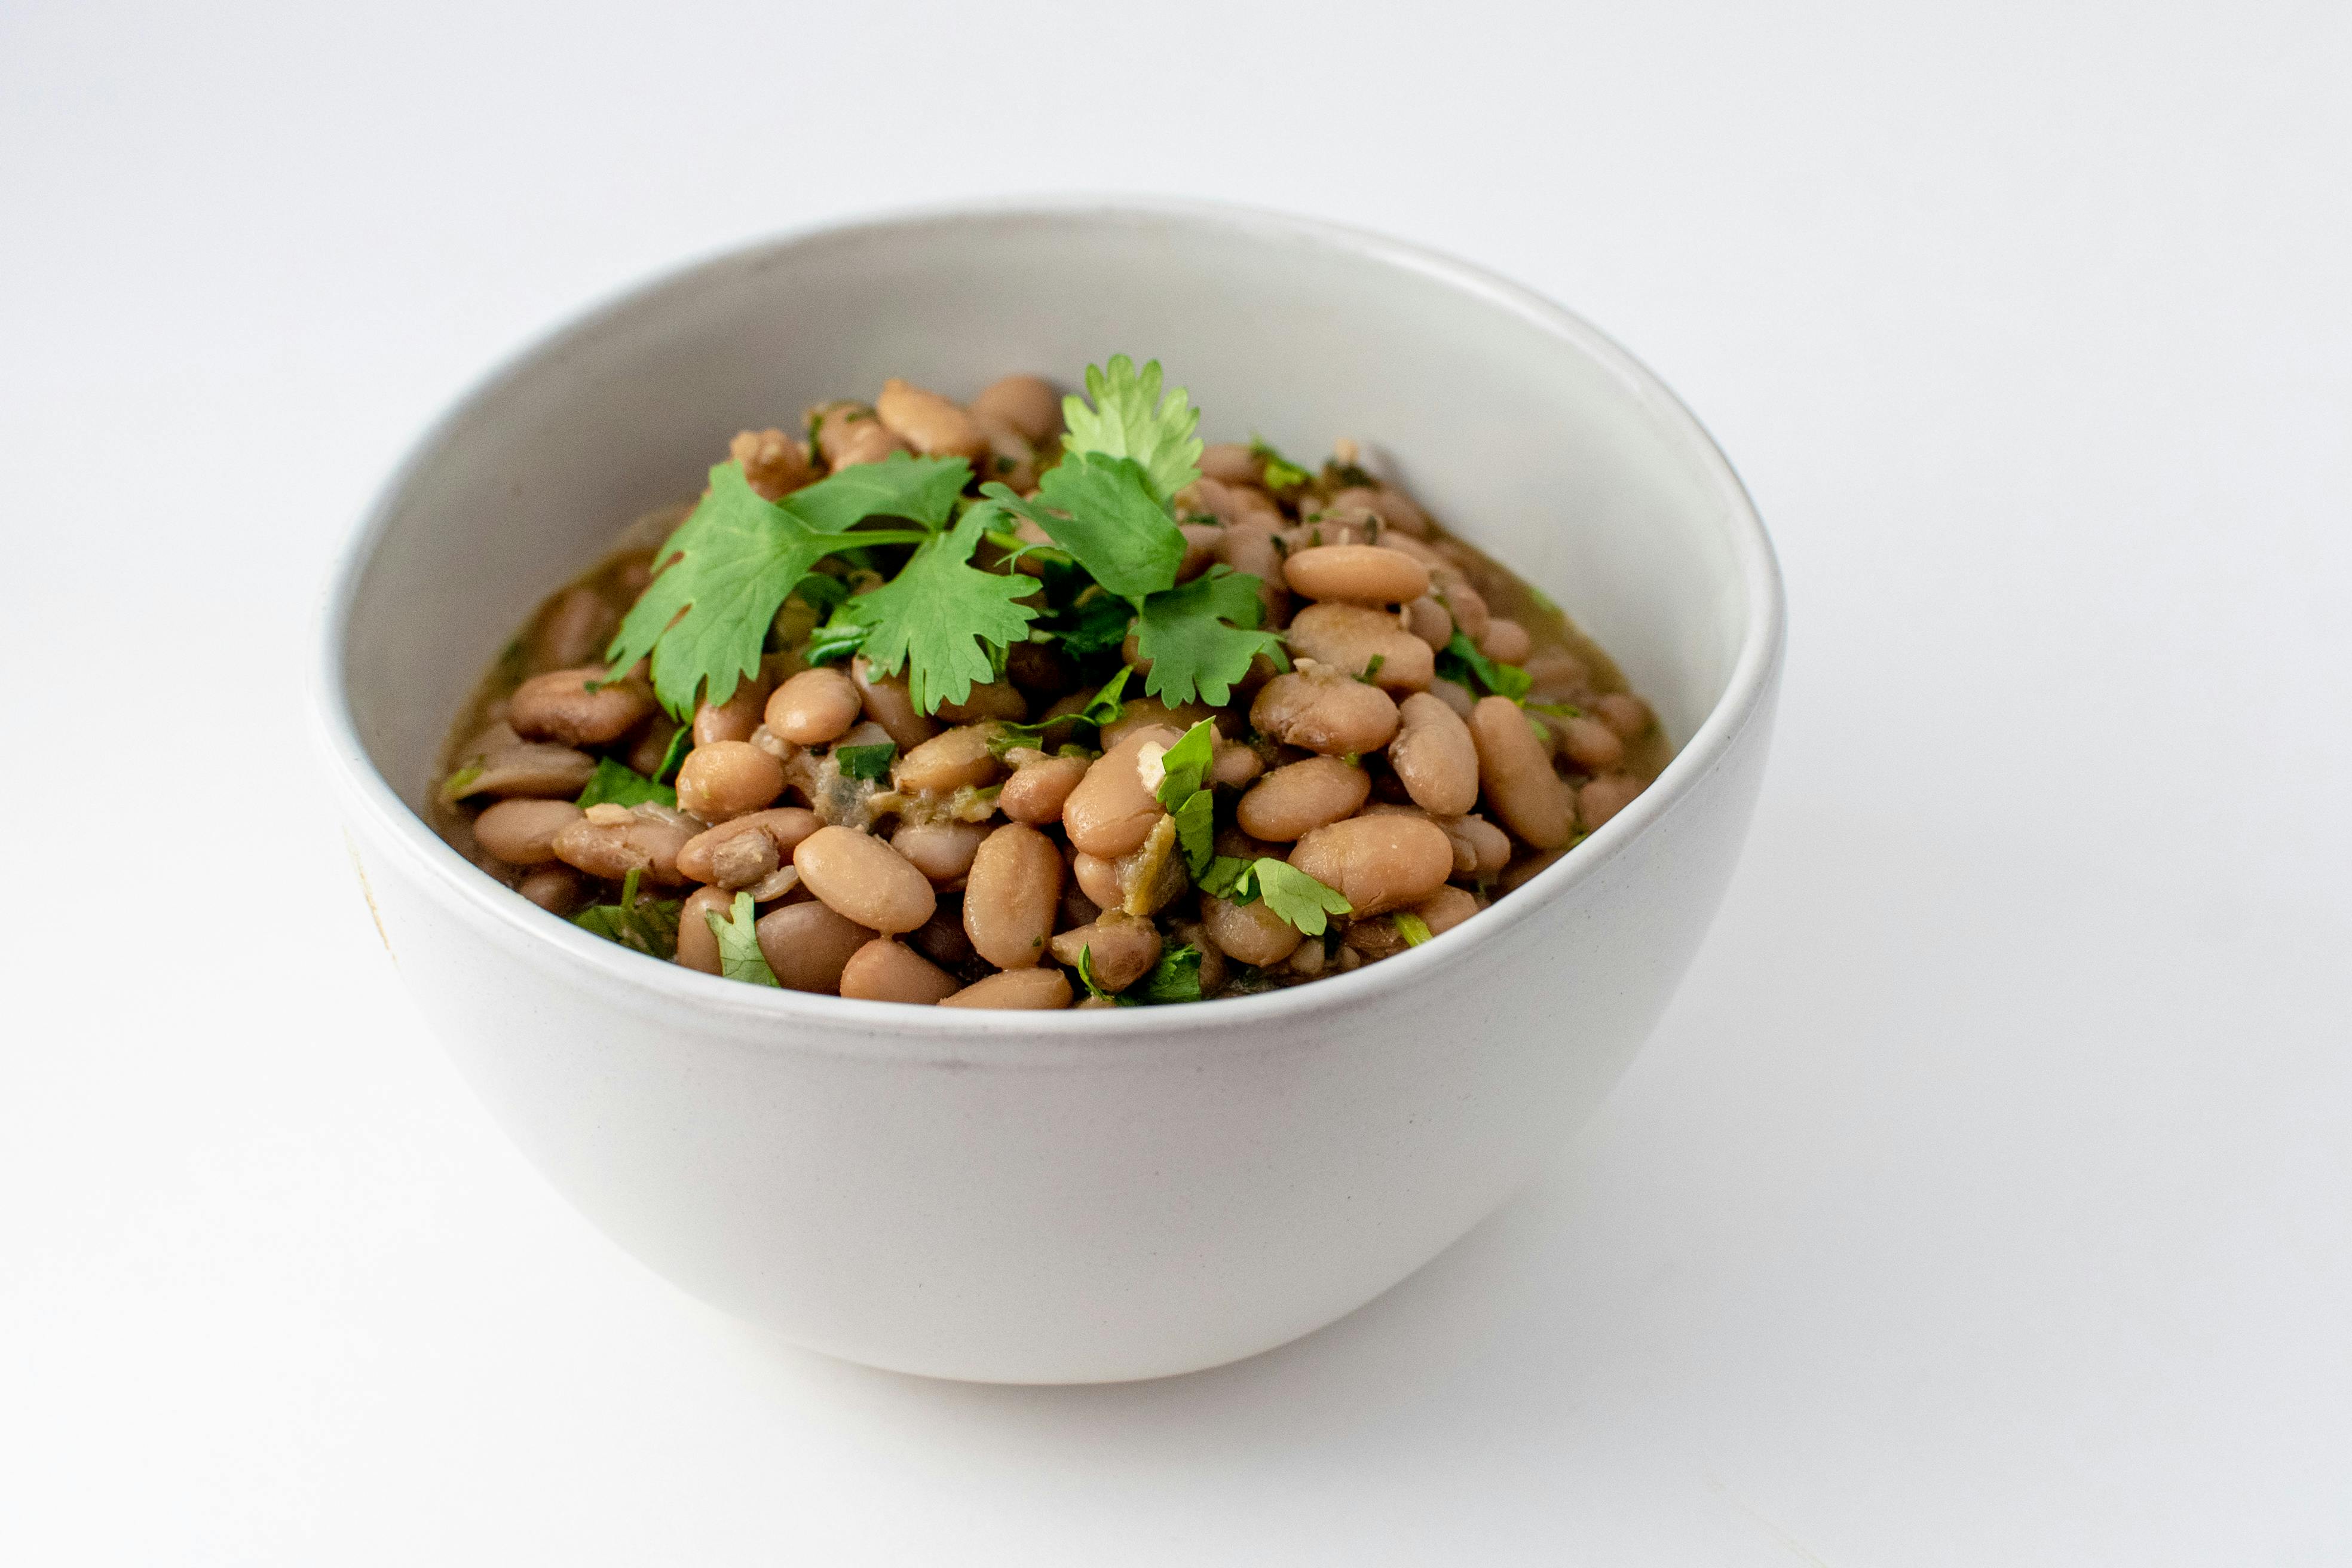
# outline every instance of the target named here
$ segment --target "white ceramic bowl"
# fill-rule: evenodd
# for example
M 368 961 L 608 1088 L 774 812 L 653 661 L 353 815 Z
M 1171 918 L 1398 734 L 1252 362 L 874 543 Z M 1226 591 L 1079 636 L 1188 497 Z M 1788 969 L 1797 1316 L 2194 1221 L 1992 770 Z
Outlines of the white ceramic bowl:
M 426 434 L 384 488 L 345 553 L 325 605 L 319 689 L 325 745 L 371 904 L 404 980 L 482 1100 L 552 1184 L 621 1245 L 694 1294 L 827 1353 L 918 1373 L 1006 1382 L 1108 1382 L 1200 1370 L 1271 1348 L 1342 1316 L 1421 1267 L 1506 1199 L 1591 1110 L 1650 1031 L 1713 915 L 1744 835 L 1765 756 L 1782 644 L 1781 595 L 1769 541 L 1732 471 L 1699 426 L 1652 375 L 1574 315 L 1485 273 L 1398 243 L 1306 220 L 1195 205 L 1075 204 L 928 213 L 795 235 L 674 272 L 585 315 L 499 368 Z M 469 685 L 536 602 L 600 555 L 623 521 L 691 492 L 730 434 L 898 374 L 956 395 L 1016 368 L 1065 377 L 1116 351 L 1161 358 L 1203 409 L 1210 439 L 1262 435 L 1295 454 L 1363 437 L 1436 515 L 1549 591 L 1617 658 L 1682 748 L 1655 786 L 1561 862 L 1464 927 L 1381 964 L 1291 991 L 1198 1005 L 1049 1014 L 946 1011 L 765 991 L 649 962 L 536 910 L 460 859 L 416 816 L 438 742 Z

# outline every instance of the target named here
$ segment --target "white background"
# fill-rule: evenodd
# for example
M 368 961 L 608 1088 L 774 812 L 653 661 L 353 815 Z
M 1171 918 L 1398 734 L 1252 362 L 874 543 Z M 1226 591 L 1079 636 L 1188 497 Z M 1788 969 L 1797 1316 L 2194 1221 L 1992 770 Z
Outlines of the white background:
M 0 1561 L 367 1563 L 2339 1563 L 2352 1558 L 2352 21 L 2337 4 L 1904 6 L 898 6 L 102 5 L 0 3 L 0 472 L 7 886 L 0 903 Z M 1784 552 L 1793 627 L 1780 738 L 1747 860 L 1683 994 L 1617 1096 L 1534 1188 L 1429 1269 L 1339 1326 L 1250 1363 L 1152 1386 L 1034 1391 L 934 1384 L 827 1363 L 732 1327 L 621 1257 L 549 1194 L 471 1101 L 408 1005 L 356 897 L 304 734 L 308 621 L 329 554 L 401 446 L 485 363 L 597 295 L 671 261 L 784 227 L 916 201 L 1075 188 L 1218 196 L 1305 210 L 1439 245 L 1558 296 L 1614 332 L 1684 393 L 1742 468 Z

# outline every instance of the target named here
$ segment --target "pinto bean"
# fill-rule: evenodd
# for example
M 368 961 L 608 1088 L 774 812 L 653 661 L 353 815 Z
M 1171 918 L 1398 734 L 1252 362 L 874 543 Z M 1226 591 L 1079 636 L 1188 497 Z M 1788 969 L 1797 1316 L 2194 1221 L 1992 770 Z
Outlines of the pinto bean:
M 1574 654 L 1560 648 L 1548 648 L 1530 654 L 1524 665 L 1531 679 L 1532 695 L 1542 701 L 1579 700 L 1591 689 L 1591 674 L 1584 662 Z
M 1396 703 L 1383 691 L 1335 672 L 1292 672 L 1276 676 L 1262 689 L 1250 709 L 1253 727 L 1282 742 L 1328 755 L 1362 754 L 1384 747 L 1399 728 Z
M 1180 516 L 1186 508 L 1209 513 L 1225 525 L 1257 524 L 1278 529 L 1284 521 L 1277 506 L 1267 494 L 1253 486 L 1228 483 L 1205 476 L 1177 494 L 1176 500 Z
M 977 461 L 987 450 L 987 441 L 971 416 L 947 397 L 894 377 L 886 383 L 874 406 L 882 424 L 918 452 L 927 456 L 953 456 Z
M 1433 936 L 1454 928 L 1479 911 L 1483 906 L 1476 896 L 1466 889 L 1447 886 L 1412 906 L 1412 912 L 1419 916 Z
M 1069 842 L 1082 852 L 1108 858 L 1128 854 L 1142 844 L 1163 810 L 1139 771 L 1139 753 L 1146 743 L 1169 748 L 1181 739 L 1181 731 L 1163 724 L 1149 724 L 1126 731 L 1116 744 L 1092 764 L 1066 802 L 1062 818 Z
M 1075 971 L 1084 953 L 1087 969 L 1103 991 L 1122 993 L 1150 972 L 1160 956 L 1163 942 L 1152 921 L 1112 910 L 1104 913 L 1096 922 L 1055 935 L 1051 951 L 1058 963 Z
M 904 944 L 883 936 L 866 943 L 851 955 L 839 978 L 840 995 L 851 998 L 928 1005 L 935 1005 L 960 988 L 957 980 Z
M 854 953 L 875 937 L 874 932 L 853 922 L 821 902 L 812 900 L 783 906 L 758 918 L 755 927 L 759 945 L 772 971 L 785 989 L 830 994 L 838 993 L 844 969 Z
M 1260 780 L 1241 798 L 1235 818 L 1244 831 L 1260 839 L 1286 842 L 1301 838 L 1310 831 L 1354 815 L 1363 805 L 1370 791 L 1370 780 L 1363 769 L 1328 756 L 1315 756 L 1277 768 Z
M 1654 716 L 1647 703 L 1638 696 L 1628 692 L 1610 692 L 1596 698 L 1591 706 L 1592 714 L 1622 740 L 1631 742 L 1647 732 L 1654 721 Z
M 1624 744 L 1615 731 L 1594 717 L 1576 716 L 1555 721 L 1559 732 L 1559 752 L 1587 773 L 1601 773 L 1615 769 L 1623 762 Z
M 938 732 L 940 727 L 916 710 L 903 677 L 874 678 L 863 655 L 852 659 L 851 677 L 860 694 L 865 716 L 880 725 L 902 752 L 908 752 Z
M 971 724 L 945 731 L 914 747 L 899 759 L 893 769 L 893 782 L 901 792 L 947 794 L 959 788 L 982 786 L 998 778 L 1003 767 L 990 751 L 991 727 L 985 724 Z
M 719 822 L 768 806 L 782 793 L 785 783 L 784 767 L 774 756 L 746 741 L 722 741 L 694 747 L 682 763 L 675 784 L 680 809 L 707 822 Z
M 1010 679 L 974 685 L 963 701 L 938 703 L 933 716 L 946 724 L 963 725 L 992 719 L 1019 723 L 1026 719 L 1029 702 L 1019 689 Z
M 691 892 L 681 905 L 675 961 L 685 967 L 713 975 L 723 973 L 719 943 L 706 916 L 714 911 L 723 920 L 729 917 L 734 894 L 714 887 L 703 887 Z
M 1410 633 L 1434 651 L 1447 647 L 1454 628 L 1451 616 L 1433 596 L 1424 595 L 1408 603 L 1404 607 L 1405 625 Z
M 1237 443 L 1213 443 L 1203 447 L 1198 465 L 1203 477 L 1226 484 L 1255 485 L 1262 481 L 1265 469 L 1264 460 L 1250 446 Z
M 1265 772 L 1265 762 L 1252 747 L 1239 742 L 1221 741 L 1215 745 L 1208 775 L 1209 781 L 1216 785 L 1240 789 L 1256 779 Z
M 989 830 L 979 825 L 952 821 L 902 824 L 891 837 L 890 846 L 936 886 L 950 885 L 965 878 L 971 870 L 976 853 Z
M 769 697 L 769 685 L 763 676 L 740 680 L 732 695 L 722 704 L 698 703 L 693 718 L 693 742 L 698 747 L 723 741 L 748 742 L 762 721 L 763 710 Z
M 581 900 L 583 881 L 578 873 L 570 867 L 556 863 L 537 868 L 521 879 L 516 889 L 523 897 L 541 908 L 559 916 L 570 915 Z
M 1580 786 L 1576 793 L 1577 817 L 1587 831 L 1595 830 L 1630 805 L 1645 788 L 1644 781 L 1631 773 L 1612 773 L 1600 775 Z
M 952 973 L 970 967 L 978 962 L 978 956 L 963 929 L 961 894 L 942 899 L 932 918 L 906 938 L 908 944 L 927 958 Z
M 1081 894 L 1097 910 L 1120 908 L 1126 896 L 1119 884 L 1118 862 L 1114 859 L 1079 852 L 1069 862 L 1071 876 Z
M 863 704 L 859 689 L 848 675 L 837 668 L 826 667 L 799 671 L 779 685 L 764 704 L 765 726 L 781 737 L 800 745 L 828 745 L 857 722 Z
M 1440 700 L 1465 721 L 1475 708 L 1477 699 L 1473 696 L 1466 687 L 1449 679 L 1441 678 L 1432 681 L 1429 692 Z
M 1475 804 L 1479 788 L 1478 754 L 1468 728 L 1462 718 L 1440 698 L 1419 691 L 1405 698 L 1400 707 L 1400 728 L 1388 751 L 1391 766 L 1414 803 L 1435 816 L 1454 816 L 1466 812 Z
M 1480 815 L 1467 815 L 1438 820 L 1438 825 L 1446 833 L 1454 851 L 1456 875 L 1491 877 L 1508 864 L 1512 848 L 1507 834 Z
M 1202 574 L 1218 558 L 1224 528 L 1219 525 L 1187 523 L 1181 526 L 1180 531 L 1186 542 L 1185 554 L 1180 563 L 1176 580 L 1181 583 L 1190 581 Z
M 764 499 L 773 501 L 814 481 L 818 475 L 800 440 L 777 428 L 740 431 L 730 442 L 730 458 L 740 465 L 751 488 Z
M 519 866 L 538 866 L 556 858 L 552 840 L 562 829 L 583 817 L 582 809 L 569 801 L 539 799 L 509 799 L 498 802 L 482 812 L 474 822 L 475 837 L 484 849 L 505 863 Z
M 1558 861 L 1569 851 L 1564 847 L 1546 850 L 1537 854 L 1522 857 L 1506 869 L 1496 882 L 1497 889 L 1504 893 L 1514 892 Z
M 1500 616 L 1490 616 L 1486 635 L 1478 640 L 1479 650 L 1487 658 L 1498 663 L 1519 665 L 1529 656 L 1532 647 L 1531 636 L 1518 621 Z
M 1224 899 L 1204 896 L 1202 900 L 1202 925 L 1210 942 L 1223 954 L 1244 964 L 1262 967 L 1282 963 L 1301 944 L 1301 934 L 1260 900 L 1240 906 Z
M 1087 763 L 1076 758 L 1055 756 L 1018 766 L 997 797 L 1000 809 L 1010 820 L 1037 826 L 1059 821 L 1070 795 L 1087 773 Z
M 1545 746 L 1537 738 L 1523 710 L 1506 697 L 1494 696 L 1479 700 L 1467 722 L 1479 757 L 1480 782 L 1490 803 L 1507 826 L 1527 843 L 1546 850 L 1565 844 L 1573 824 L 1573 803 L 1567 784 L 1553 769 Z
M 772 840 L 764 833 L 751 832 L 733 835 L 717 846 L 710 854 L 711 885 L 725 889 L 751 889 L 761 884 L 780 868 L 782 860 Z
M 998 1009 L 1053 1010 L 1069 1007 L 1075 993 L 1068 980 L 1058 968 L 1044 968 L 1000 972 L 953 993 L 940 1000 L 940 1006 Z
M 968 405 L 974 417 L 993 417 L 1003 420 L 1033 444 L 1041 443 L 1061 427 L 1062 399 L 1048 382 L 1035 375 L 1016 374 L 1003 377 L 984 387 Z
M 1318 828 L 1302 838 L 1288 856 L 1290 864 L 1346 896 L 1358 918 L 1418 902 L 1444 885 L 1453 871 L 1454 853 L 1445 835 L 1434 824 L 1414 817 L 1384 815 L 1352 818 Z
M 874 411 L 861 405 L 837 401 L 813 411 L 818 453 L 834 470 L 863 463 L 880 461 L 893 452 L 907 449 L 904 443 L 875 416 Z
M 1042 961 L 1060 903 L 1065 868 L 1058 847 L 1037 828 L 1013 822 L 993 829 L 980 846 L 971 868 L 963 910 L 964 930 L 981 956 L 1002 970 L 1031 967 Z
M 1137 697 L 1125 701 L 1119 720 L 1101 731 L 1100 740 L 1105 752 L 1112 751 L 1141 729 L 1162 727 L 1172 729 L 1181 734 L 1202 721 L 1218 716 L 1215 710 L 1200 702 L 1187 702 L 1172 710 L 1154 697 Z
M 524 681 L 509 699 L 508 721 L 524 739 L 576 747 L 603 745 L 617 740 L 655 710 L 652 691 L 635 678 L 611 685 L 597 686 L 608 674 L 603 667 L 592 665 L 547 672 Z
M 633 868 L 662 886 L 679 886 L 686 881 L 677 865 L 677 856 L 693 834 L 684 826 L 616 806 L 593 808 L 555 835 L 551 846 L 558 858 L 593 877 L 618 882 Z
M 849 827 L 827 825 L 803 840 L 793 851 L 793 863 L 812 893 L 829 907 L 859 925 L 888 935 L 912 931 L 929 920 L 936 908 L 936 895 L 921 871 L 881 840 Z
M 989 448 L 981 464 L 984 478 L 1005 484 L 1017 493 L 1025 494 L 1034 489 L 1038 480 L 1037 450 L 1025 436 L 1003 419 L 973 410 L 972 417 Z
M 747 834 L 756 834 L 769 838 L 780 864 L 788 859 L 800 842 L 824 824 L 814 812 L 799 806 L 780 806 L 740 816 L 692 837 L 679 851 L 676 861 L 681 873 L 693 880 L 715 884 L 719 881 L 718 855 L 731 838 Z
M 1423 563 L 1402 552 L 1378 545 L 1358 544 L 1327 544 L 1293 552 L 1284 564 L 1286 586 L 1308 599 L 1376 605 L 1402 604 L 1421 596 L 1430 590 L 1430 571 Z
M 1351 603 L 1314 603 L 1298 613 L 1288 628 L 1292 652 L 1392 691 L 1424 691 L 1434 675 L 1432 647 L 1402 626 L 1394 614 Z
M 1276 530 L 1260 521 L 1228 524 L 1219 545 L 1221 558 L 1236 572 L 1257 577 L 1266 626 L 1279 626 L 1286 621 L 1291 599 L 1286 586 L 1283 554 L 1276 543 Z
M 1435 596 L 1447 610 L 1455 625 L 1475 645 L 1484 637 L 1491 623 L 1491 616 L 1484 598 L 1457 569 L 1446 568 L 1433 575 Z
M 1360 509 L 1380 518 L 1387 528 L 1398 529 L 1409 536 L 1426 536 L 1431 531 L 1431 522 L 1424 511 L 1410 497 L 1389 488 L 1349 487 L 1333 494 L 1328 504 L 1334 508 Z
M 599 593 L 583 585 L 565 590 L 541 618 L 531 634 L 533 665 L 542 668 L 562 668 L 584 665 L 594 658 L 619 622 L 619 616 Z

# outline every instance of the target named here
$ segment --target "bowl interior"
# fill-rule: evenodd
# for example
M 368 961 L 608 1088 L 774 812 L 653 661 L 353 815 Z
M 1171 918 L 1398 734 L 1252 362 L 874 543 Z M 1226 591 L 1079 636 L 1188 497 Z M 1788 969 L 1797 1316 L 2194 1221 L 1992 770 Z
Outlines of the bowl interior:
M 339 630 L 343 697 L 368 756 L 404 800 L 422 801 L 439 742 L 472 682 L 537 602 L 602 554 L 632 516 L 693 494 L 738 428 L 795 426 L 805 405 L 835 395 L 869 397 L 894 374 L 960 398 L 1009 370 L 1034 370 L 1064 384 L 1115 351 L 1160 359 L 1202 409 L 1207 440 L 1265 437 L 1296 457 L 1320 456 L 1339 435 L 1360 438 L 1446 524 L 1544 588 L 1615 658 L 1682 744 L 1724 696 L 1759 611 L 1759 537 L 1723 460 L 1681 407 L 1590 327 L 1519 290 L 1407 247 L 1312 224 L 1232 212 L 1076 208 L 944 214 L 837 228 L 752 248 L 680 272 L 625 297 L 528 351 L 494 375 L 429 434 L 389 488 L 360 544 Z

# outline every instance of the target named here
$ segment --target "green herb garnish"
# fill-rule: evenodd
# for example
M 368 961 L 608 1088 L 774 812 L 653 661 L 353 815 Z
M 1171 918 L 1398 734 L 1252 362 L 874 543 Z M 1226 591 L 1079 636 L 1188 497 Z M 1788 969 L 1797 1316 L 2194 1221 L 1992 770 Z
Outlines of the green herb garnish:
M 703 915 L 718 944 L 722 973 L 727 978 L 771 987 L 781 987 L 757 941 L 755 906 L 750 891 L 736 892 L 730 919 L 715 910 L 706 910 Z
M 1119 999 L 1122 1004 L 1155 1005 L 1202 1000 L 1202 992 L 1199 977 L 1202 954 L 1197 947 L 1189 944 L 1163 952 L 1151 970 Z
M 1517 702 L 1524 699 L 1532 686 L 1531 678 L 1522 667 L 1496 663 L 1483 655 L 1461 630 L 1455 630 L 1445 647 L 1435 655 L 1436 673 L 1478 692 L 1504 696 Z
M 1278 490 L 1309 484 L 1313 477 L 1309 470 L 1289 462 L 1271 445 L 1254 435 L 1249 449 L 1262 459 L 1264 466 L 1264 480 L 1269 489 Z
M 1426 923 L 1421 917 L 1408 910 L 1400 910 L 1391 916 L 1392 925 L 1409 946 L 1417 946 L 1431 940 L 1433 934 Z
M 471 764 L 455 771 L 445 782 L 440 794 L 444 801 L 453 804 L 466 797 L 485 773 L 484 767 L 478 764 Z
M 1256 578 L 1219 564 L 1188 583 L 1152 595 L 1144 601 L 1137 631 L 1139 657 L 1151 664 L 1146 691 L 1172 708 L 1197 697 L 1213 707 L 1229 702 L 1233 688 L 1246 676 L 1254 658 L 1263 652 L 1282 670 L 1290 668 L 1278 634 L 1259 629 L 1263 612 Z
M 666 784 L 672 783 L 682 762 L 694 744 L 691 723 L 680 725 L 671 737 L 653 776 L 654 782 Z M 674 795 L 671 804 L 675 804 Z
M 895 742 L 886 742 L 874 744 L 835 747 L 831 753 L 841 773 L 847 777 L 868 781 L 879 780 L 887 773 L 898 750 Z
M 1151 494 L 1163 506 L 1199 477 L 1198 461 L 1203 448 L 1196 434 L 1199 418 L 1183 388 L 1175 388 L 1161 401 L 1162 371 L 1157 360 L 1149 362 L 1139 374 L 1127 354 L 1112 355 L 1103 368 L 1087 367 L 1083 380 L 1093 407 L 1075 395 L 1065 397 L 1065 454 L 1132 459 L 1141 468 Z
M 1100 985 L 1094 973 L 1091 963 L 1091 945 L 1081 949 L 1076 970 L 1080 982 L 1092 998 L 1118 1001 L 1117 997 Z
M 675 953 L 682 901 L 639 900 L 637 892 L 641 873 L 632 868 L 625 878 L 618 903 L 594 906 L 572 917 L 572 923 L 593 933 L 654 958 L 668 961 Z
M 1325 933 L 1329 915 L 1351 913 L 1352 906 L 1341 894 L 1285 861 L 1265 856 L 1247 862 L 1232 857 L 1216 857 L 1198 880 L 1202 890 L 1241 905 L 1262 899 L 1275 913 L 1307 937 Z
M 1213 759 L 1215 732 L 1213 721 L 1204 720 L 1192 727 L 1162 757 L 1163 777 L 1155 797 L 1173 814 L 1177 834 L 1190 869 L 1196 878 L 1205 870 L 1213 858 L 1213 794 L 1204 782 Z
M 845 600 L 835 616 L 865 626 L 863 650 L 874 673 L 887 677 L 906 668 L 908 695 L 919 711 L 931 712 L 943 703 L 965 701 L 973 686 L 998 679 L 1003 649 L 1024 637 L 1037 610 L 1017 601 L 1035 592 L 1026 576 L 979 570 L 968 564 L 987 521 L 988 507 L 975 506 L 950 530 L 925 541 L 894 579 L 879 589 Z
M 574 804 L 583 808 L 602 804 L 614 804 L 628 806 L 652 802 L 675 808 L 677 801 L 674 787 L 651 779 L 610 758 L 599 758 L 594 773 Z

